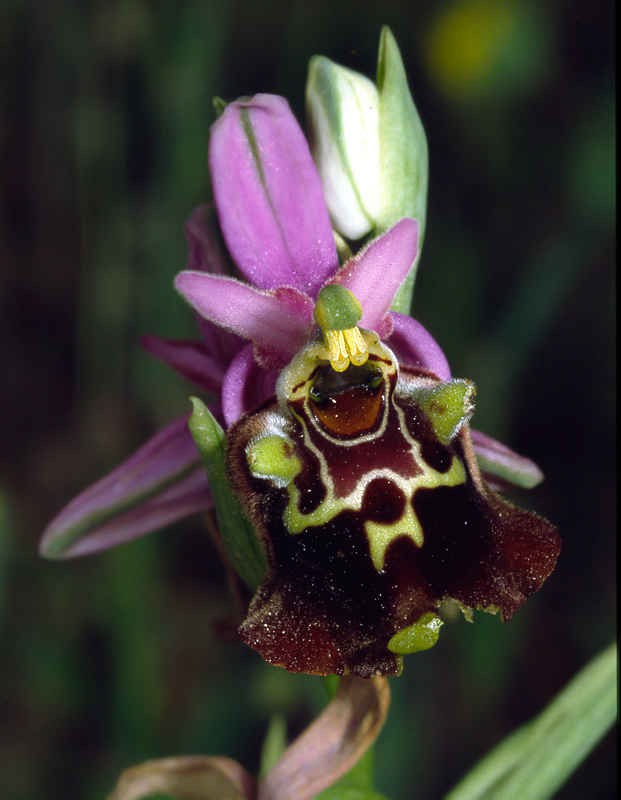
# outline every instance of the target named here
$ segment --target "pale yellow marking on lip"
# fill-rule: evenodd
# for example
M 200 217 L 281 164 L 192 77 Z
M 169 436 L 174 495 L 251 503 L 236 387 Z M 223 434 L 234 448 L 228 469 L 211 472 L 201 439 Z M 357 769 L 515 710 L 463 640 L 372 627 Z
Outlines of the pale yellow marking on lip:
M 409 536 L 419 549 L 423 544 L 423 531 L 419 521 L 412 507 L 412 500 L 416 491 L 421 488 L 436 488 L 442 486 L 454 486 L 465 482 L 466 474 L 464 466 L 458 458 L 454 457 L 450 469 L 445 473 L 440 473 L 428 466 L 422 461 L 423 472 L 407 482 L 406 497 L 406 512 L 397 522 L 385 524 L 369 521 L 365 523 L 365 531 L 368 539 L 372 561 L 376 569 L 380 571 L 384 568 L 385 554 L 387 548 L 394 539 L 401 536 Z
M 376 571 L 381 571 L 384 566 L 385 552 L 390 543 L 398 536 L 409 536 L 419 548 L 423 546 L 423 531 L 410 503 L 408 503 L 404 514 L 397 522 L 388 524 L 369 521 L 365 522 L 365 530 L 369 543 L 371 557 Z

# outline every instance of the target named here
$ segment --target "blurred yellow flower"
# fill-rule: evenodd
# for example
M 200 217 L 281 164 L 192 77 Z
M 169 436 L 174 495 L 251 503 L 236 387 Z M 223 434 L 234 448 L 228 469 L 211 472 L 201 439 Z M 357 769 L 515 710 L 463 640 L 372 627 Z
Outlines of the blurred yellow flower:
M 434 77 L 442 89 L 452 95 L 477 93 L 497 69 L 498 63 L 521 22 L 519 8 L 512 2 L 493 0 L 459 0 L 440 10 L 434 21 L 427 40 L 427 63 Z

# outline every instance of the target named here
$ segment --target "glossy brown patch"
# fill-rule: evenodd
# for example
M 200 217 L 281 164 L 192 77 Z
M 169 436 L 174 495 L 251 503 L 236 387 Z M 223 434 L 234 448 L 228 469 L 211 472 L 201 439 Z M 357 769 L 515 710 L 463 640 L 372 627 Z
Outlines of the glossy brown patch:
M 336 437 L 349 438 L 368 433 L 377 427 L 383 409 L 384 385 L 382 373 L 374 368 L 351 366 L 340 374 L 328 366 L 320 370 L 312 386 L 309 397 L 309 407 L 320 425 L 328 432 Z

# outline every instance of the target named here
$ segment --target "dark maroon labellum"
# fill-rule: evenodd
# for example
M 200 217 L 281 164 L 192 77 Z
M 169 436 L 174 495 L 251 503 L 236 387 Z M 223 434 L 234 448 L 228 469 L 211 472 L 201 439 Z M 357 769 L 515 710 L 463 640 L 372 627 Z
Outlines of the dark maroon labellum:
M 481 478 L 472 449 L 468 425 L 475 388 L 466 381 L 441 382 L 410 369 L 399 370 L 395 359 L 372 333 L 362 331 L 369 348 L 368 362 L 335 373 L 314 343 L 302 350 L 281 376 L 275 402 L 238 422 L 230 431 L 227 459 L 230 480 L 263 540 L 269 570 L 240 629 L 240 637 L 270 662 L 296 672 L 354 674 L 364 677 L 401 672 L 402 653 L 424 648 L 418 631 L 427 636 L 442 600 L 456 600 L 468 615 L 475 608 L 499 613 L 505 622 L 553 570 L 561 545 L 555 527 L 542 518 L 517 508 L 489 490 Z

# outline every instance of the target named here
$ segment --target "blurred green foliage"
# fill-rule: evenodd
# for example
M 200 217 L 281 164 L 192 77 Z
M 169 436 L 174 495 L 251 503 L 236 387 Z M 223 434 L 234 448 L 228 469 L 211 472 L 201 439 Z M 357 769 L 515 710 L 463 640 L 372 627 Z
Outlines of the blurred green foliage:
M 508 626 L 486 615 L 445 625 L 436 647 L 406 659 L 404 676 L 392 681 L 393 709 L 376 749 L 377 790 L 394 800 L 441 797 L 492 745 L 542 709 L 579 668 L 611 640 L 614 629 L 614 374 L 613 367 L 614 153 L 613 3 L 608 0 L 513 2 L 506 0 L 417 0 L 302 2 L 91 0 L 87 3 L 5 0 L 0 9 L 1 92 L 0 97 L 0 333 L 2 337 L 0 572 L 0 793 L 9 799 L 103 798 L 122 769 L 142 759 L 189 752 L 224 753 L 257 770 L 263 735 L 273 714 L 286 716 L 289 735 L 298 733 L 325 701 L 320 681 L 268 667 L 229 635 L 238 611 L 229 593 L 219 559 L 198 518 L 99 556 L 69 563 L 45 563 L 36 556 L 37 539 L 47 522 L 72 495 L 120 461 L 161 424 L 189 410 L 188 387 L 139 350 L 138 335 L 194 336 L 193 317 L 172 290 L 172 277 L 186 262 L 182 224 L 196 204 L 209 199 L 206 150 L 214 94 L 229 99 L 260 91 L 284 94 L 302 121 L 306 64 L 316 52 L 373 76 L 380 25 L 389 24 L 398 40 L 430 146 L 430 190 L 427 232 L 413 310 L 446 350 L 455 373 L 478 384 L 476 425 L 538 461 L 548 478 L 541 488 L 515 498 L 558 523 L 565 544 L 556 572 Z M 613 739 L 610 735 L 557 796 L 562 800 L 616 798 Z

